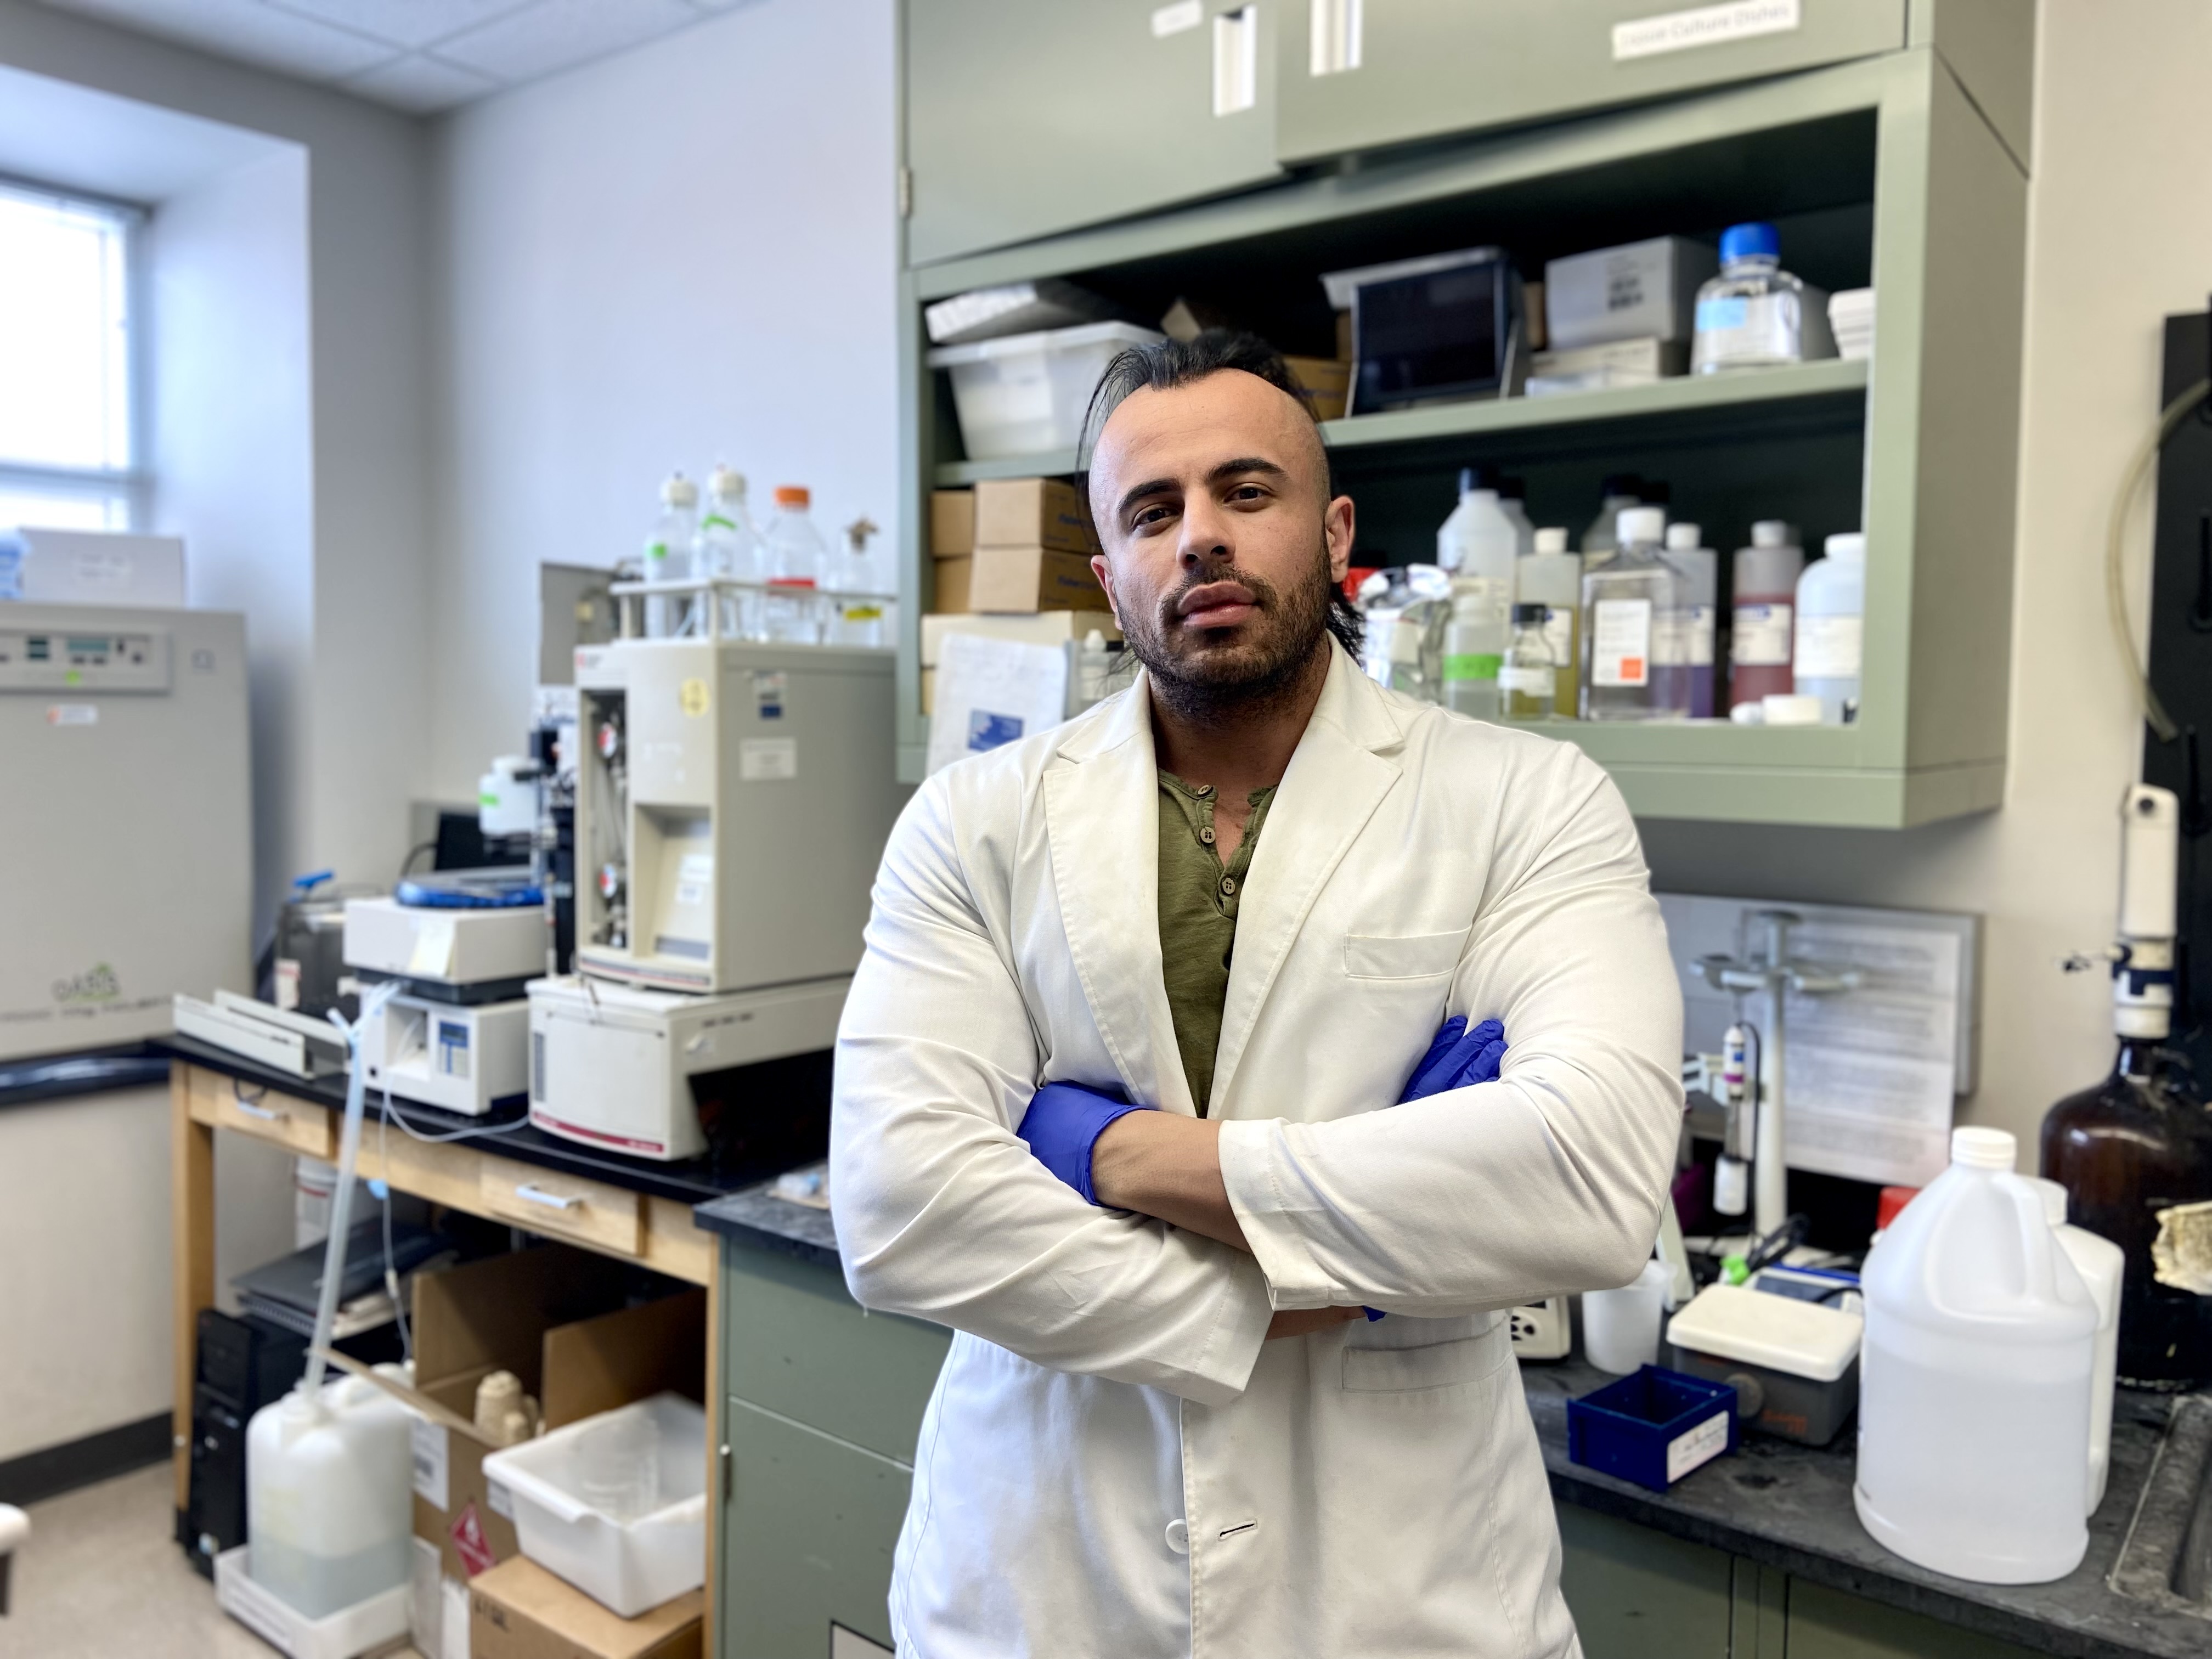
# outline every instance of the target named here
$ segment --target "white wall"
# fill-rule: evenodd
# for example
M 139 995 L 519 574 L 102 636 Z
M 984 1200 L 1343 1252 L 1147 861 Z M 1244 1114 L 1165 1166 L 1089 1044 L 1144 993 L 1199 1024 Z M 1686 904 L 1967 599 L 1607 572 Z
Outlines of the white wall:
M 390 110 L 20 0 L 0 0 L 0 64 L 282 142 L 304 158 L 304 247 L 285 258 L 305 270 L 304 350 L 295 365 L 307 388 L 313 421 L 291 429 L 291 446 L 307 443 L 306 528 L 282 549 L 264 539 L 210 556 L 269 568 L 277 559 L 306 586 L 258 620 L 250 641 L 257 691 L 276 690 L 284 707 L 257 712 L 257 736 L 283 746 L 257 757 L 257 776 L 283 781 L 286 800 L 262 803 L 259 821 L 277 841 L 257 850 L 258 933 L 289 874 L 331 864 L 349 878 L 387 878 L 406 848 L 407 801 L 422 793 L 429 717 L 425 565 L 428 460 L 424 194 L 427 139 L 422 123 Z M 267 176 L 216 185 L 211 173 L 182 182 L 155 204 L 157 245 L 166 203 L 185 221 L 177 235 L 210 257 L 218 228 L 240 228 L 245 199 L 269 185 Z M 228 397 L 216 380 L 193 419 L 210 423 L 270 413 L 246 400 L 268 388 L 267 377 L 248 373 Z M 289 478 L 273 487 L 283 506 L 226 500 L 221 522 L 273 534 L 276 516 L 295 507 Z M 124 168 L 144 166 L 126 147 L 112 161 Z M 195 535 L 200 526 L 164 512 L 165 520 Z
M 608 566 L 641 546 L 662 476 L 675 468 L 697 477 L 720 459 L 749 474 L 757 517 L 776 483 L 808 483 L 825 532 L 862 513 L 896 532 L 895 102 L 892 0 L 779 0 L 463 110 L 439 126 L 436 142 L 438 515 L 434 544 L 434 785 L 441 798 L 466 799 L 489 757 L 518 749 L 535 675 L 538 564 L 544 559 Z
M 2106 943 L 2116 924 L 2118 798 L 2137 775 L 2142 732 L 2106 623 L 2101 562 L 2106 515 L 2126 457 L 2158 412 L 2162 316 L 2202 309 L 2212 274 L 2212 146 L 2192 114 L 2203 64 L 2212 61 L 2212 10 L 2196 0 L 2130 0 L 2123 27 L 2105 0 L 2043 0 L 2039 40 L 2008 795 L 2002 811 L 1905 833 L 1796 831 L 1654 822 L 1644 827 L 1657 884 L 1680 890 L 1978 911 L 1985 915 L 1981 1085 L 1961 1117 L 2031 1137 L 2053 1100 L 2097 1079 L 2112 1064 L 2108 983 L 2100 975 L 2061 975 L 2056 962 L 2065 951 Z M 2140 520 L 2132 539 L 2140 577 L 2149 532 Z M 2134 604 L 2140 617 L 2148 580 L 2136 580 Z

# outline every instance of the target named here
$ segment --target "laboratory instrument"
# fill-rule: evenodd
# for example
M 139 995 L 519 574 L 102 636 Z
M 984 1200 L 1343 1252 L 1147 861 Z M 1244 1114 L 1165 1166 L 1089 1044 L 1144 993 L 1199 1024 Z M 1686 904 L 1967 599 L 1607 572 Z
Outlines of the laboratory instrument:
M 709 1141 L 701 1103 L 743 1095 L 742 1067 L 830 1048 L 850 981 L 849 974 L 805 983 L 719 995 L 685 994 L 568 976 L 538 981 L 530 987 L 530 1120 L 537 1127 L 565 1138 L 659 1161 L 683 1160 L 707 1152 Z M 787 1089 L 774 1103 L 788 1110 Z
M 0 602 L 54 605 L 181 609 L 186 605 L 184 543 L 178 537 L 24 526 L 0 530 Z
M 1769 694 L 1790 694 L 1796 690 L 1791 668 L 1796 589 L 1806 562 L 1789 526 L 1777 520 L 1753 523 L 1751 544 L 1735 552 L 1732 570 L 1732 627 L 1730 635 L 1729 705 L 1757 705 Z
M 1550 349 L 1559 351 L 1632 340 L 1687 343 L 1693 331 L 1695 299 L 1701 285 L 1716 273 L 1716 256 L 1709 246 L 1684 237 L 1663 236 L 1547 261 L 1543 295 Z
M 694 993 L 740 990 L 850 974 L 859 962 L 873 877 L 901 799 L 893 760 L 892 656 L 874 649 L 760 644 L 713 639 L 678 641 L 624 639 L 580 656 L 578 678 L 583 738 L 575 830 L 580 870 L 575 966 L 599 978 Z
M 548 933 L 543 907 L 534 904 L 493 908 L 436 908 L 404 903 L 397 897 L 378 896 L 346 901 L 343 952 L 346 964 L 368 978 L 404 980 L 417 994 L 453 1004 L 480 1004 L 517 997 L 526 981 L 544 975 L 547 969 Z
M 765 532 L 763 555 L 767 582 L 764 603 L 764 629 L 767 639 L 781 643 L 816 644 L 823 638 L 824 623 L 819 592 L 825 573 L 827 549 L 809 515 L 811 493 L 804 486 L 778 486 L 774 492 L 775 512 Z
M 1504 716 L 1510 720 L 1541 720 L 1553 717 L 1558 671 L 1548 634 L 1549 608 L 1540 603 L 1516 604 L 1513 609 L 1513 635 L 1498 675 Z
M 2041 1177 L 2034 1182 L 2044 1200 L 2045 1218 L 2089 1291 L 2097 1310 L 2096 1341 L 2092 1376 L 2087 1512 L 2093 1514 L 2102 1501 L 2109 1474 L 2110 1448 L 2116 1385 L 2118 1309 L 2126 1254 L 2109 1239 L 2069 1223 L 2069 1195 L 2062 1183 Z
M 1562 527 L 1548 527 L 1534 532 L 1532 552 L 1516 562 L 1515 601 L 1544 605 L 1546 637 L 1554 661 L 1553 717 L 1576 719 L 1579 710 L 1579 624 L 1583 558 L 1568 549 L 1568 532 Z
M 1709 719 L 1715 714 L 1715 665 L 1717 553 L 1702 545 L 1700 526 L 1681 521 L 1668 526 L 1665 534 L 1665 559 L 1680 574 L 1680 597 L 1669 650 L 1654 653 L 1663 665 L 1658 671 L 1667 684 L 1661 688 L 1661 701 L 1682 707 L 1690 719 Z
M 2212 1121 L 2187 1071 L 2161 1044 L 2170 1032 L 2174 995 L 2179 804 L 2172 791 L 2136 785 L 2124 796 L 2118 940 L 2112 947 L 2067 958 L 2069 971 L 2110 966 L 2118 1051 L 2112 1072 L 2103 1082 L 2060 1100 L 2045 1116 L 2040 1136 L 2040 1173 L 2065 1187 L 2072 1223 L 2118 1244 L 2125 1255 L 2117 1344 L 2117 1374 L 2129 1386 L 2179 1391 L 2212 1377 L 2212 1284 L 2189 1272 L 2175 1249 L 2212 1209 Z
M 1857 988 L 1863 977 L 1856 969 L 1835 969 L 1790 958 L 1790 932 L 1802 920 L 1796 913 L 1780 909 L 1761 909 L 1754 916 L 1764 934 L 1764 952 L 1747 958 L 1715 954 L 1698 957 L 1689 965 L 1715 989 L 1732 993 L 1738 1000 L 1737 1027 L 1742 1026 L 1741 1001 L 1748 994 L 1763 997 L 1767 1023 L 1763 1030 L 1753 1139 L 1753 1202 L 1754 1231 L 1763 1238 L 1778 1235 L 1787 1220 L 1785 1092 L 1787 1012 L 1790 998 L 1833 994 Z
M 643 548 L 643 578 L 649 583 L 680 581 L 691 575 L 690 557 L 697 531 L 697 487 L 678 471 L 665 480 L 660 488 L 660 508 Z M 669 637 L 689 630 L 692 624 L 687 599 L 664 594 L 648 596 L 645 606 L 645 629 L 650 637 Z
M 1565 1297 L 1553 1296 L 1513 1308 L 1508 1313 L 1510 1340 L 1516 1359 L 1524 1362 L 1564 1359 L 1571 1351 L 1571 1323 Z
M 1666 1334 L 1672 1368 L 1735 1389 L 1739 1416 L 1764 1432 L 1818 1447 L 1831 1443 L 1856 1407 L 1859 1388 L 1859 1358 L 1864 1327 L 1863 1314 L 1796 1296 L 1723 1283 L 1709 1285 L 1669 1321 Z
M 2045 1218 L 2042 1194 L 2014 1171 L 2017 1142 L 2005 1131 L 1964 1126 L 1953 1130 L 1951 1165 L 1905 1207 L 1869 1254 L 1861 1277 L 1867 1306 L 1855 1499 L 1859 1519 L 1879 1544 L 1918 1565 L 1979 1583 L 2033 1584 L 2064 1577 L 2079 1565 L 2087 1547 L 2087 1501 L 2097 1308 Z
M 1682 718 L 1686 712 L 1679 674 L 1669 676 L 1659 671 L 1674 666 L 1683 583 L 1661 552 L 1666 518 L 1662 507 L 1637 506 L 1620 512 L 1617 531 L 1620 545 L 1612 555 L 1588 566 L 1583 580 L 1582 717 L 1592 720 L 1655 720 Z
M 1714 1166 L 1712 1205 L 1722 1216 L 1741 1217 L 1748 1209 L 1750 1170 L 1754 1155 L 1758 1109 L 1756 1070 L 1750 1063 L 1751 1038 L 1748 1028 L 1740 1020 L 1731 1024 L 1724 1035 L 1721 1077 L 1725 1118 L 1722 1146 Z
M 335 1007 L 349 1018 L 349 996 L 340 988 L 344 974 L 342 955 L 343 907 L 349 892 L 333 882 L 334 872 L 327 870 L 295 877 L 278 913 L 274 936 L 256 969 L 257 986 L 266 986 L 274 1006 L 319 1018 Z
M 0 1060 L 117 1047 L 171 1030 L 174 994 L 204 995 L 216 985 L 250 988 L 252 868 L 244 619 L 233 612 L 0 604 L 0 753 L 7 757 L 7 787 L 0 791 L 0 838 L 16 874 L 0 927 Z
M 1354 364 L 1349 413 L 1355 416 L 1424 403 L 1512 394 L 1526 374 L 1528 350 L 1523 319 L 1522 280 L 1509 258 L 1498 248 L 1483 246 L 1328 274 L 1321 278 L 1334 309 L 1352 311 Z
M 1862 679 L 1866 562 L 1865 537 L 1857 533 L 1829 535 L 1824 544 L 1825 556 L 1807 567 L 1798 580 L 1792 659 L 1795 692 L 1820 700 L 1822 724 L 1845 724 L 1857 719 Z
M 163 1023 L 180 1034 L 244 1055 L 265 1066 L 307 1080 L 331 1075 L 343 1068 L 343 1043 L 330 1022 L 219 989 L 206 1001 L 182 992 L 173 994 L 170 1018 Z
M 1700 286 L 1697 295 L 1691 367 L 1698 374 L 1787 364 L 1836 355 L 1827 320 L 1827 295 L 1779 268 L 1779 234 L 1772 223 L 1754 222 L 1731 226 L 1723 233 L 1719 246 L 1720 273 Z

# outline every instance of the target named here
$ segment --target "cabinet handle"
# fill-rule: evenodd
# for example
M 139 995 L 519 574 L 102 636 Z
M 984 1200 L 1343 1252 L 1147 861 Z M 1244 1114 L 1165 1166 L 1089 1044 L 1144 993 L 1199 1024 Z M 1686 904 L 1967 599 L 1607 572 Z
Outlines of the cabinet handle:
M 585 1201 L 581 1195 L 553 1194 L 529 1182 L 518 1185 L 514 1189 L 514 1196 L 523 1201 L 563 1212 L 579 1212 L 583 1208 Z
M 1216 118 L 1250 110 L 1257 104 L 1258 13 L 1256 3 L 1246 3 L 1239 9 L 1216 14 L 1212 22 L 1213 75 L 1212 79 L 1212 112 Z
M 1309 0 L 1310 45 L 1310 74 L 1315 77 L 1352 70 L 1362 65 L 1363 0 Z
M 241 1099 L 234 1099 L 234 1103 L 237 1110 L 242 1114 L 260 1121 L 270 1122 L 283 1122 L 289 1117 L 289 1114 L 282 1109 L 272 1109 L 252 1103 Z

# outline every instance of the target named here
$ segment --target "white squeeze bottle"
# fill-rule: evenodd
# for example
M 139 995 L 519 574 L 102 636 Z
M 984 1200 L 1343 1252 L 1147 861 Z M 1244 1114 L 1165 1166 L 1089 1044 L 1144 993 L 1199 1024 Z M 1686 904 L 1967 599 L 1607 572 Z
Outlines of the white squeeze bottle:
M 1951 1165 L 1905 1206 L 1868 1255 L 1861 1278 L 1866 1304 L 1854 1504 L 1860 1520 L 1878 1543 L 1909 1561 L 1955 1577 L 1988 1583 L 2043 1583 L 2071 1573 L 2086 1554 L 2090 1431 L 2098 1307 L 2048 1220 L 2036 1183 L 2014 1174 L 2015 1137 L 2001 1130 L 1962 1126 L 1953 1131 Z
M 761 538 L 750 522 L 747 507 L 747 483 L 743 474 L 719 463 L 709 475 L 707 507 L 695 545 L 695 570 L 696 574 L 746 585 L 721 595 L 722 620 L 720 631 L 726 636 L 753 641 L 763 637 L 761 582 L 765 579 Z
M 1578 715 L 1581 584 L 1583 572 L 1583 556 L 1568 550 L 1568 532 L 1565 528 L 1549 527 L 1534 531 L 1533 552 L 1517 561 L 1515 580 L 1515 603 L 1542 605 L 1546 609 L 1544 629 L 1554 663 L 1554 718 L 1572 719 Z
M 1475 487 L 1472 470 L 1462 471 L 1460 501 L 1437 532 L 1437 565 L 1450 574 L 1451 612 L 1446 629 L 1442 665 L 1443 702 L 1449 708 L 1484 720 L 1499 717 L 1498 671 L 1510 639 L 1510 615 L 1519 538 L 1514 522 L 1502 508 L 1497 491 Z
M 2069 1193 L 2058 1181 L 2038 1178 L 2033 1182 L 2045 1201 L 2046 1220 L 2089 1291 L 2099 1315 L 2093 1369 L 2087 1513 L 2094 1514 L 2102 1501 L 2109 1476 L 2110 1443 L 2115 1403 L 2118 1309 L 2127 1255 L 2121 1247 L 2098 1234 L 2068 1223 Z
M 781 642 L 814 644 L 822 643 L 823 629 L 818 594 L 826 561 L 826 549 L 809 515 L 811 492 L 803 486 L 778 486 L 775 491 L 775 512 L 764 535 L 766 570 L 765 629 L 768 639 Z
M 660 489 L 660 511 L 645 544 L 643 560 L 644 580 L 650 581 L 682 580 L 691 574 L 690 555 L 696 532 L 698 492 L 696 485 L 678 471 L 665 481 Z M 654 593 L 645 599 L 645 631 L 648 637 L 665 638 L 686 630 L 690 608 L 686 599 Z
M 1866 538 L 1860 533 L 1828 536 L 1824 546 L 1826 556 L 1808 567 L 1797 582 L 1793 660 L 1796 692 L 1820 698 L 1823 724 L 1842 724 L 1856 720 L 1858 713 L 1863 659 Z

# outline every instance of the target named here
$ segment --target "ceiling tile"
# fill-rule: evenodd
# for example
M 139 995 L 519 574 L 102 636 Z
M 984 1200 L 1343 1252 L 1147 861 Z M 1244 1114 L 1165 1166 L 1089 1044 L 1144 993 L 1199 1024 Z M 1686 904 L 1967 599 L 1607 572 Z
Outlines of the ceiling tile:
M 282 9 L 410 48 L 420 47 L 508 14 L 528 9 L 535 0 L 268 0 Z
M 448 109 L 497 89 L 499 83 L 485 76 L 416 52 L 380 65 L 340 83 L 344 90 L 418 114 Z
M 331 78 L 356 73 L 393 55 L 391 47 L 341 28 L 284 12 L 255 0 L 46 0 L 57 8 L 95 17 L 122 27 L 158 35 L 228 58 L 309 78 Z
M 698 21 L 702 14 L 682 0 L 539 0 L 526 9 L 441 42 L 438 56 L 502 81 L 518 82 L 551 73 L 645 41 Z

